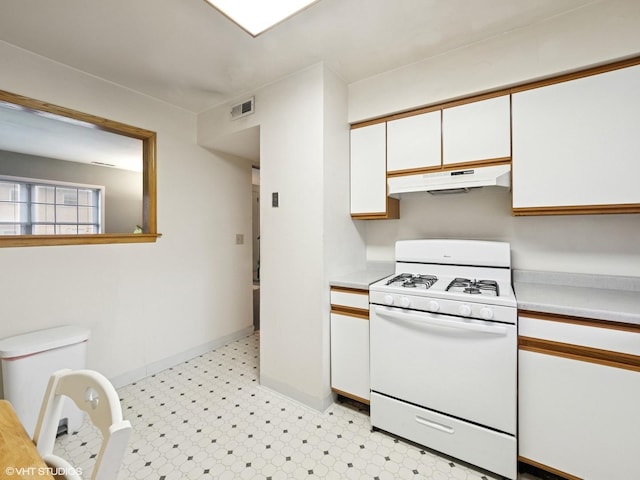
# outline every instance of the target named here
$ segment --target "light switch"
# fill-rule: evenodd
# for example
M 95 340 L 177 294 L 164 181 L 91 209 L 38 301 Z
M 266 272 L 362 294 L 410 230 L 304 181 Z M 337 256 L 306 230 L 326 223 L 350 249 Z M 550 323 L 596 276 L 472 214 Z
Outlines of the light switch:
M 272 207 L 279 207 L 279 193 L 277 192 L 272 192 Z
M 243 245 L 244 243 L 244 235 L 242 234 L 236 234 L 236 244 L 239 245 Z

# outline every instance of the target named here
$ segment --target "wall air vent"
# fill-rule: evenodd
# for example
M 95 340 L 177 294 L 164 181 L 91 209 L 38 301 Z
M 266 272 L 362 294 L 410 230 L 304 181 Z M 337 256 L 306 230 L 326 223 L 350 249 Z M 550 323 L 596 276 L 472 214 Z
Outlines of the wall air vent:
M 234 120 L 238 118 L 243 117 L 247 115 L 255 113 L 255 97 L 251 97 L 251 98 L 245 101 L 235 105 L 231 109 L 231 119 Z

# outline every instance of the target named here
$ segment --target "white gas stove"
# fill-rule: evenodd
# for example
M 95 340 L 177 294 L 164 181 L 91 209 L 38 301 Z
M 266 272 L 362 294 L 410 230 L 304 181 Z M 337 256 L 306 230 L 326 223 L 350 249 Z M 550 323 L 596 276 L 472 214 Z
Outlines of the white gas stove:
M 516 422 L 517 334 L 517 306 L 511 283 L 510 247 L 508 243 L 464 240 L 415 240 L 396 242 L 396 273 L 370 286 L 370 332 L 371 416 L 372 426 L 398 435 L 515 480 L 517 474 Z
M 462 240 L 415 240 L 398 242 L 396 246 L 396 266 L 394 274 L 372 285 L 370 291 L 374 298 L 373 303 L 454 315 L 515 323 L 517 318 L 515 314 L 516 302 L 511 283 L 510 248 L 508 243 L 500 242 L 486 242 Z M 509 312 L 506 316 L 502 313 L 496 316 L 491 312 L 501 311 L 493 306 L 508 307 L 501 312 Z

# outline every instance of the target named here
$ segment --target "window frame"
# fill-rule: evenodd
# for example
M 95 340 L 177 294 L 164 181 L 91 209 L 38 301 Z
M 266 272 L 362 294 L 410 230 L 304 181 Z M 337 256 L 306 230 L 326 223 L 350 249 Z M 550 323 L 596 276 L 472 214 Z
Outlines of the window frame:
M 136 234 L 132 233 L 55 235 L 22 235 L 0 236 L 0 248 L 7 247 L 42 246 L 133 243 L 153 243 L 162 235 L 157 232 L 157 193 L 156 170 L 156 132 L 129 125 L 27 97 L 0 90 L 0 101 L 16 104 L 31 109 L 50 113 L 93 124 L 98 128 L 105 131 L 138 139 L 142 141 L 143 187 L 142 233 Z
M 27 202 L 13 202 L 16 203 L 25 203 L 28 211 L 28 221 L 19 223 L 29 225 L 31 230 L 38 225 L 51 225 L 55 227 L 62 225 L 75 225 L 67 222 L 50 222 L 34 221 L 34 216 L 33 209 L 35 205 L 51 205 L 55 207 L 62 205 L 67 206 L 75 206 L 77 211 L 82 205 L 78 204 L 74 205 L 59 204 L 56 197 L 53 203 L 45 202 L 38 202 L 34 201 L 35 191 L 37 187 L 54 187 L 54 198 L 57 194 L 57 189 L 62 188 L 74 190 L 78 192 L 81 190 L 89 190 L 96 194 L 98 214 L 98 223 L 83 223 L 76 220 L 75 227 L 90 225 L 97 227 L 99 231 L 98 234 L 103 232 L 105 223 L 105 194 L 106 188 L 102 185 L 94 185 L 34 178 L 0 175 L 0 182 L 19 184 L 27 188 Z M 50 233 L 48 235 L 60 235 L 62 234 Z M 35 235 L 31 233 L 29 235 Z

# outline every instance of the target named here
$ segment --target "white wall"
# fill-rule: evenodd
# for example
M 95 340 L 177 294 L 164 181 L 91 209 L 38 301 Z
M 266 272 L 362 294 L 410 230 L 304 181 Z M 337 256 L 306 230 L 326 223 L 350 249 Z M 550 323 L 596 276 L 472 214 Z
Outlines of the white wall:
M 140 244 L 7 248 L 0 250 L 3 274 L 0 280 L 2 299 L 1 337 L 64 324 L 84 325 L 91 329 L 88 366 L 102 372 L 120 385 L 199 353 L 229 338 L 251 332 L 251 244 L 235 246 L 235 233 L 251 236 L 251 170 L 250 163 L 208 152 L 196 144 L 196 116 L 187 112 L 0 42 L 0 89 L 50 102 L 157 132 L 158 210 L 158 231 L 164 235 L 156 243 Z
M 400 220 L 373 221 L 367 223 L 367 252 L 369 261 L 390 261 L 394 259 L 394 245 L 396 240 L 427 238 L 456 238 L 507 241 L 511 243 L 513 267 L 518 269 L 640 276 L 640 215 L 584 215 L 521 217 L 511 217 L 510 192 L 505 188 L 491 187 L 471 191 L 466 194 L 435 196 L 425 193 L 417 193 L 404 196 L 401 201 L 401 216 Z
M 471 94 L 494 89 L 591 65 L 640 54 L 640 2 L 633 0 L 614 0 L 598 2 L 539 24 L 504 34 L 466 48 L 457 50 L 349 85 L 349 122 L 355 122 Z M 414 194 L 401 199 L 401 220 L 367 222 L 367 260 L 393 260 L 394 241 L 402 239 L 441 237 L 493 239 L 511 242 L 514 268 L 523 269 L 640 276 L 640 215 L 595 215 L 544 217 L 512 217 L 510 194 L 507 190 L 485 188 L 465 195 L 435 197 L 428 194 Z
M 323 98 L 324 110 L 323 120 L 324 140 L 324 164 L 323 187 L 324 202 L 323 211 L 324 233 L 324 279 L 323 292 L 324 296 L 322 309 L 323 317 L 323 382 L 325 394 L 329 394 L 330 384 L 330 291 L 328 287 L 330 280 L 335 276 L 362 268 L 365 262 L 365 239 L 366 230 L 363 222 L 354 222 L 351 218 L 349 209 L 350 203 L 349 133 L 350 129 L 347 120 L 347 87 L 331 70 L 325 69 Z
M 493 37 L 487 40 L 356 82 L 349 85 L 349 122 L 352 123 L 472 94 L 496 89 L 555 74 L 638 54 L 640 50 L 640 3 L 636 0 L 604 0 L 542 22 Z
M 260 383 L 317 409 L 324 409 L 331 401 L 329 378 L 329 317 L 328 278 L 334 274 L 363 267 L 365 259 L 363 238 L 350 220 L 348 210 L 348 126 L 346 118 L 346 86 L 322 65 L 318 64 L 256 91 L 256 114 L 230 122 L 228 105 L 200 114 L 198 125 L 198 139 L 201 145 L 212 147 L 224 143 L 224 138 L 260 124 L 261 252 Z M 280 208 L 271 208 L 272 191 L 280 194 Z

